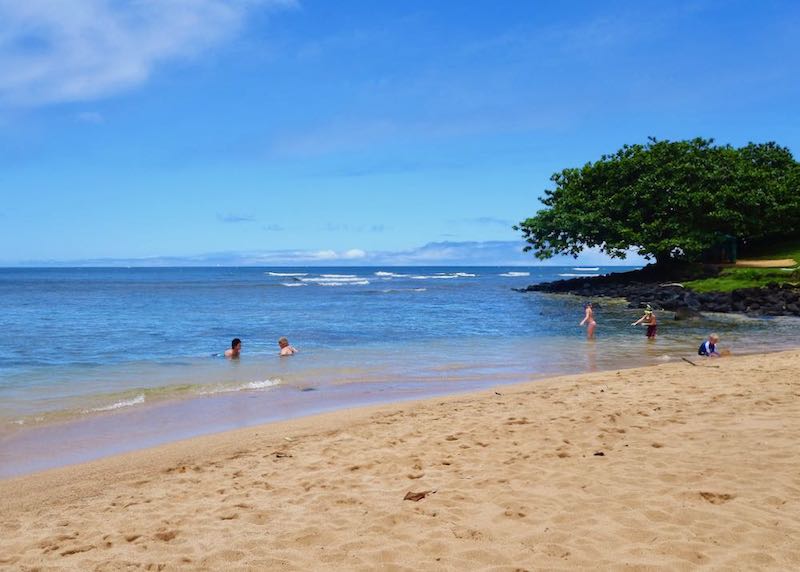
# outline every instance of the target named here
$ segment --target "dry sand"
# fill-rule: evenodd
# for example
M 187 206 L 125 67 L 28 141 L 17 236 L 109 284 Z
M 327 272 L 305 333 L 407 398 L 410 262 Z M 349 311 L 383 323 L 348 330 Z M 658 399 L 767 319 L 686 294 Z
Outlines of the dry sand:
M 560 378 L 467 395 L 348 411 L 191 440 L 86 464 L 0 482 L 0 568 L 16 570 L 47 569 L 369 570 L 660 569 L 800 569 L 800 351 L 717 360 Z M 406 493 L 436 490 L 418 502 L 403 500 Z

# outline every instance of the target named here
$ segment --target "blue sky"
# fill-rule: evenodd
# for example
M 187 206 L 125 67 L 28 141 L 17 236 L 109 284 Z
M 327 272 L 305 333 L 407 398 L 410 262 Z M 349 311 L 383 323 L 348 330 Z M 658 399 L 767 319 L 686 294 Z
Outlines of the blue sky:
M 7 265 L 101 260 L 289 264 L 448 263 L 525 263 L 533 258 L 519 253 L 523 244 L 510 225 L 534 213 L 552 172 L 584 163 L 651 135 L 671 139 L 704 136 L 735 145 L 772 140 L 800 153 L 800 41 L 800 4 L 791 1 L 579 2 L 339 2 L 272 0 L 169 0 L 0 1 L 0 263 Z M 589 252 L 581 262 L 604 260 Z

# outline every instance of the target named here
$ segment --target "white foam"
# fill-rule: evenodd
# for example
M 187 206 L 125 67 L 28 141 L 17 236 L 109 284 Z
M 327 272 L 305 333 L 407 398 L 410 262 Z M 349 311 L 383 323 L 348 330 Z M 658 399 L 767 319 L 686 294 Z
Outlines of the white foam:
M 383 293 L 402 292 L 422 292 L 427 291 L 427 288 L 397 288 L 393 289 L 391 288 L 382 290 Z
M 353 286 L 368 285 L 371 283 L 367 280 L 361 279 L 360 280 L 340 281 L 324 281 L 316 282 L 320 286 Z
M 578 271 L 598 271 L 600 267 L 574 267 L 571 269 Z
M 295 282 L 291 283 L 281 283 L 281 285 L 288 287 L 294 287 L 307 286 L 307 284 L 300 282 Z
M 357 276 L 352 274 L 321 274 L 320 276 L 324 278 L 335 279 L 343 279 L 347 278 L 348 279 L 357 278 Z
M 287 273 L 271 272 L 267 272 L 266 274 L 271 276 L 286 277 L 298 277 L 307 276 L 307 273 Z
M 278 385 L 282 382 L 278 377 L 274 379 L 258 380 L 235 386 L 217 386 L 212 389 L 198 392 L 201 395 L 211 395 L 221 393 L 225 393 L 243 391 L 264 389 Z
M 390 272 L 380 271 L 378 271 L 374 273 L 375 276 L 387 278 L 396 278 L 409 276 L 406 274 L 401 274 Z
M 507 277 L 515 277 L 528 276 L 531 274 L 528 272 L 506 272 L 508 273 L 504 273 L 500 274 L 500 276 Z
M 572 273 L 561 273 L 557 276 L 564 277 L 595 277 L 600 275 L 595 273 L 591 274 L 583 273 L 584 274 Z
M 268 379 L 266 380 L 250 382 L 238 389 L 249 390 L 253 390 L 262 389 L 275 386 L 280 383 L 280 379 Z
M 452 279 L 470 277 L 476 277 L 476 274 L 460 272 L 450 273 L 439 272 L 434 275 L 417 275 L 410 277 L 413 279 Z
M 316 283 L 348 283 L 361 282 L 365 280 L 363 277 L 349 276 L 330 276 L 322 275 L 322 277 L 306 278 L 300 278 L 301 282 Z
M 449 273 L 448 275 L 419 275 L 411 276 L 411 278 L 416 280 L 439 279 L 454 279 L 458 277 Z
M 114 410 L 126 407 L 134 406 L 145 402 L 145 398 L 144 393 L 131 399 L 125 400 L 120 401 L 108 406 L 100 407 L 89 410 L 91 412 L 101 412 Z

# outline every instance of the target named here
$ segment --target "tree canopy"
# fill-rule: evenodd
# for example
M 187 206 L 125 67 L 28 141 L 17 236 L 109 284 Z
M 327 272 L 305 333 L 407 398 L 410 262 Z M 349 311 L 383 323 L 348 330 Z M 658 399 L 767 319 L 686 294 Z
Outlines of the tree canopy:
M 546 190 L 541 202 L 546 207 L 516 226 L 528 243 L 524 250 L 533 251 L 536 258 L 545 259 L 558 254 L 578 255 L 585 247 L 596 247 L 612 257 L 623 258 L 630 249 L 661 262 L 680 259 L 696 261 L 727 237 L 735 237 L 742 246 L 800 234 L 800 166 L 789 150 L 774 143 L 750 144 L 740 148 L 715 145 L 713 140 L 700 138 L 683 141 L 659 141 L 651 137 L 646 144 L 626 145 L 612 155 L 604 155 L 597 161 L 578 168 L 567 168 L 550 177 L 556 188 Z

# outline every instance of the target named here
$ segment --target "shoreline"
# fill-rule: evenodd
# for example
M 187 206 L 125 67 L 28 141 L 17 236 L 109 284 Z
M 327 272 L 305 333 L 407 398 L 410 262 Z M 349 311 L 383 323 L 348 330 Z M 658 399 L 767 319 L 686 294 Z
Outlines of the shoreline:
M 184 441 L 270 425 L 375 406 L 389 406 L 433 398 L 466 394 L 503 383 L 493 381 L 461 382 L 453 387 L 447 387 L 450 382 L 428 383 L 416 388 L 408 387 L 393 391 L 359 382 L 354 383 L 352 388 L 344 385 L 315 390 L 313 397 L 297 388 L 277 388 L 273 391 L 195 396 L 147 404 L 140 407 L 96 414 L 90 417 L 56 421 L 36 427 L 24 427 L 0 437 L 0 481 L 95 461 Z M 352 389 L 352 394 L 342 398 L 337 392 Z M 196 419 L 205 415 L 208 423 L 200 426 Z M 140 426 L 139 432 L 133 436 L 129 434 L 130 428 Z M 14 456 L 25 455 L 25 461 L 15 461 Z M 304 397 L 318 400 L 309 403 Z
M 0 481 L 152 448 L 176 442 L 327 414 L 359 409 L 364 407 L 400 405 L 428 399 L 465 395 L 494 388 L 513 387 L 519 384 L 540 383 L 567 377 L 651 368 L 695 359 L 694 353 L 659 362 L 637 363 L 624 367 L 608 363 L 591 371 L 575 372 L 551 372 L 519 374 L 518 379 L 497 377 L 455 381 L 429 380 L 421 382 L 403 382 L 395 384 L 359 382 L 307 389 L 282 384 L 263 391 L 224 392 L 182 396 L 131 407 L 92 413 L 84 417 L 58 418 L 36 425 L 15 427 L 0 433 Z M 789 351 L 800 348 L 788 347 L 772 351 L 754 350 L 735 354 L 736 358 Z
M 683 362 L 640 368 L 557 377 L 457 395 L 350 409 L 199 437 L 93 461 L 0 481 L 0 566 L 54 565 L 87 568 L 130 564 L 192 569 L 221 567 L 367 569 L 376 567 L 464 569 L 490 567 L 684 567 L 702 564 L 787 569 L 800 565 L 795 541 L 800 531 L 800 458 L 795 440 L 800 424 L 800 349 L 765 355 L 738 356 L 692 366 Z M 420 502 L 402 501 L 406 492 L 436 490 Z

